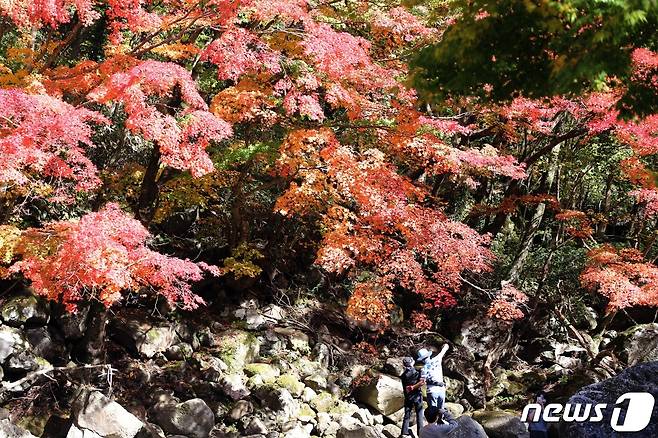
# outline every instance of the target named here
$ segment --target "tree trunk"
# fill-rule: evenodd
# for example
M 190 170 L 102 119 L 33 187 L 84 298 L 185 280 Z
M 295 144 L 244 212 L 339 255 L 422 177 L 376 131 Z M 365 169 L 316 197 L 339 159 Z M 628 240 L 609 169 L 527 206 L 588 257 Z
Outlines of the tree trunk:
M 87 329 L 83 338 L 76 347 L 74 352 L 76 359 L 84 363 L 93 364 L 98 364 L 105 363 L 105 343 L 106 327 L 108 315 L 108 310 L 102 302 L 96 301 L 92 301 L 88 317 L 89 324 Z
M 493 220 L 484 228 L 483 233 L 489 233 L 495 236 L 500 232 L 504 225 L 509 215 L 507 212 L 500 212 L 495 215 Z M 503 196 L 503 199 L 519 195 L 520 191 L 520 182 L 517 180 L 512 180 L 508 186 Z
M 136 214 L 140 221 L 147 227 L 153 219 L 157 205 L 159 193 L 161 156 L 159 145 L 156 141 L 147 166 L 141 187 Z M 167 102 L 161 102 L 156 104 L 156 108 L 164 114 L 167 114 L 173 117 L 176 115 L 176 108 L 180 107 L 182 103 L 182 94 L 179 84 L 172 89 L 171 96 Z
M 159 192 L 158 180 L 160 167 L 160 159 L 161 155 L 157 143 L 153 150 L 142 181 L 138 203 L 136 214 L 140 221 L 147 227 L 154 217 L 156 204 Z
M 249 238 L 249 224 L 243 213 L 244 208 L 245 196 L 243 190 L 243 186 L 246 173 L 244 171 L 232 189 L 233 200 L 231 206 L 231 229 L 229 242 L 230 248 L 234 248 Z
M 517 256 L 511 268 L 508 276 L 509 280 L 513 283 L 517 281 L 527 258 L 529 256 L 533 241 L 539 229 L 544 217 L 546 207 L 546 203 L 539 203 L 537 207 L 530 223 L 529 229 L 522 243 L 521 250 Z M 554 148 L 552 153 L 551 162 L 545 184 L 547 193 L 549 193 L 552 187 L 559 168 L 559 159 L 560 147 L 559 145 Z
M 606 182 L 606 187 L 603 207 L 601 212 L 603 216 L 607 217 L 610 209 L 611 196 L 612 192 L 613 183 L 615 175 L 611 171 Z M 607 227 L 607 223 L 603 221 L 599 226 L 596 233 L 598 239 L 602 239 L 604 237 Z

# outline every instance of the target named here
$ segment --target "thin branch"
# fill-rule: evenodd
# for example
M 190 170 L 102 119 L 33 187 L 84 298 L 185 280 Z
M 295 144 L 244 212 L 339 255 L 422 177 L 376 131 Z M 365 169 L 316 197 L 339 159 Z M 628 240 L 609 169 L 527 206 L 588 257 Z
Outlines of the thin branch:
M 107 368 L 113 371 L 117 369 L 112 369 L 109 364 L 100 364 L 98 365 L 81 365 L 73 367 L 54 367 L 51 365 L 42 369 L 32 372 L 20 379 L 12 382 L 2 382 L 2 389 L 11 391 L 13 389 L 25 383 L 33 380 L 41 376 L 49 377 L 52 381 L 52 378 L 46 374 L 57 371 L 65 372 L 63 371 L 76 371 L 82 369 L 86 369 Z
M 79 35 L 81 31 L 83 26 L 82 22 L 79 19 L 74 26 L 64 39 L 53 51 L 46 60 L 40 70 L 40 72 L 44 72 L 47 69 L 56 61 L 59 56 Z
M 484 289 L 476 285 L 465 278 L 459 274 L 459 278 L 465 283 L 477 290 L 484 293 L 488 296 L 491 297 L 493 296 L 493 291 L 491 290 Z
M 583 128 L 577 128 L 573 129 L 566 133 L 552 138 L 549 143 L 522 161 L 524 163 L 529 167 L 542 157 L 549 152 L 555 147 L 560 144 L 566 141 L 580 136 L 587 133 L 587 129 Z

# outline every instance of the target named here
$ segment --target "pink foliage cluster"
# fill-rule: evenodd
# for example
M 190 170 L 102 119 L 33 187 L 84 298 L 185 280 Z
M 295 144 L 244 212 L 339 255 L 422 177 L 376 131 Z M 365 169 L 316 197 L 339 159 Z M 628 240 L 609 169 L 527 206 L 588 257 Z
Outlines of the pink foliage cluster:
M 308 10 L 308 5 L 306 0 L 279 0 L 275 1 L 267 0 L 256 0 L 248 4 L 253 10 L 253 18 L 262 22 L 268 22 L 277 18 L 288 24 L 296 22 L 301 22 L 309 19 Z
M 299 37 L 299 41 L 295 41 L 303 51 L 301 58 L 304 63 L 294 65 L 302 69 L 301 75 L 286 69 L 286 76 L 275 85 L 275 91 L 283 97 L 283 108 L 287 115 L 298 114 L 314 121 L 323 121 L 325 117 L 321 102 L 325 102 L 333 108 L 345 108 L 350 118 L 375 118 L 386 108 L 376 97 L 386 93 L 397 94 L 398 99 L 413 100 L 413 93 L 394 80 L 398 71 L 385 68 L 374 62 L 370 54 L 370 42 L 363 38 L 334 30 L 329 24 L 317 21 L 316 14 L 309 12 L 309 6 L 305 0 L 287 0 L 279 2 L 245 1 L 241 3 L 241 11 L 247 12 L 251 18 L 269 26 L 276 19 L 296 28 L 285 31 Z M 294 49 L 285 54 L 271 47 L 270 43 L 279 39 L 258 35 L 253 31 L 233 24 L 227 27 L 218 39 L 212 42 L 202 53 L 202 59 L 216 64 L 219 79 L 237 81 L 244 75 L 264 73 L 279 75 L 282 71 L 282 65 L 299 57 L 300 53 Z M 404 15 L 402 8 L 396 8 L 389 19 L 414 17 L 410 14 Z M 421 25 L 416 18 L 414 22 L 408 24 L 412 30 Z M 314 83 L 305 83 L 310 78 Z M 271 31 L 274 36 L 278 31 Z
M 298 112 L 300 115 L 305 116 L 312 120 L 320 122 L 324 120 L 325 117 L 324 112 L 319 102 L 317 93 L 307 94 L 303 94 L 296 90 L 295 91 L 289 92 L 284 99 L 283 104 L 285 110 L 288 115 L 291 115 Z
M 416 136 L 408 141 L 404 141 L 395 145 L 399 153 L 404 156 L 413 158 L 413 164 L 424 168 L 430 175 L 455 174 L 465 176 L 477 173 L 484 173 L 509 177 L 515 179 L 522 179 L 527 176 L 524 165 L 518 163 L 517 159 L 510 155 L 500 156 L 494 148 L 488 147 L 478 150 L 473 148 L 462 150 L 449 145 L 432 135 Z
M 604 245 L 591 251 L 588 255 L 588 262 L 580 278 L 583 286 L 591 290 L 595 290 L 609 299 L 607 308 L 608 312 L 614 312 L 632 306 L 643 306 L 658 307 L 658 266 L 643 260 L 643 254 L 635 249 L 617 249 L 609 245 Z
M 305 25 L 307 34 L 301 43 L 307 56 L 313 60 L 318 70 L 325 74 L 330 81 L 342 82 L 346 81 L 356 88 L 370 90 L 391 88 L 399 85 L 394 79 L 394 73 L 374 63 L 369 53 L 370 43 L 363 38 L 354 36 L 346 32 L 337 32 L 327 24 L 308 20 Z
M 148 11 L 143 7 L 153 2 L 151 0 L 107 0 L 109 7 L 107 11 L 107 15 L 110 21 L 110 26 L 112 31 L 110 38 L 113 43 L 118 43 L 122 41 L 121 32 L 124 30 L 129 30 L 135 32 L 140 32 L 151 31 L 158 27 L 162 24 L 162 19 L 157 13 Z
M 232 133 L 230 125 L 207 111 L 207 106 L 197 91 L 195 83 L 189 72 L 177 64 L 154 61 L 146 61 L 125 72 L 114 73 L 108 81 L 91 92 L 89 96 L 101 104 L 111 101 L 122 102 L 128 115 L 126 126 L 132 131 L 141 135 L 147 140 L 157 142 L 164 164 L 182 170 L 189 170 L 196 176 L 207 174 L 214 169 L 205 149 L 211 140 L 219 141 L 229 137 Z M 173 115 L 162 112 L 148 102 L 150 96 L 167 97 L 175 90 L 179 90 L 183 101 L 192 111 L 188 111 L 190 122 L 182 129 Z
M 391 165 L 387 164 L 381 152 L 372 150 L 358 156 L 348 147 L 341 145 L 331 137 L 321 153 L 328 170 L 328 175 L 345 202 L 354 204 L 358 213 L 353 217 L 348 226 L 337 227 L 325 235 L 323 248 L 318 255 L 318 263 L 327 270 L 333 272 L 346 266 L 367 266 L 376 270 L 381 278 L 395 280 L 404 288 L 415 291 L 423 297 L 428 308 L 452 306 L 455 302 L 452 293 L 459 290 L 461 283 L 460 273 L 464 271 L 482 272 L 488 270 L 492 255 L 486 247 L 489 240 L 464 224 L 450 220 L 435 210 L 418 205 L 416 201 L 424 196 L 423 192 L 397 173 Z M 421 260 L 431 260 L 441 269 L 429 270 L 422 264 Z M 340 266 L 333 266 L 332 261 L 340 260 Z
M 562 100 L 555 102 L 538 100 L 521 97 L 517 97 L 507 106 L 501 108 L 501 114 L 509 120 L 508 124 L 511 129 L 528 128 L 538 133 L 545 135 L 551 134 L 555 125 L 555 116 L 561 111 L 565 109 L 563 104 L 569 102 Z
M 284 96 L 283 103 L 283 107 L 287 115 L 292 115 L 297 113 L 308 118 L 308 119 L 320 122 L 325 119 L 324 111 L 320 102 L 320 98 L 318 92 L 321 86 L 321 82 L 318 77 L 307 71 L 293 78 L 287 77 L 280 80 L 273 86 L 276 93 Z
M 507 119 L 506 129 L 511 132 L 516 130 L 531 129 L 531 135 L 552 135 L 558 120 L 558 116 L 563 113 L 570 114 L 577 122 L 582 123 L 587 130 L 589 135 L 595 135 L 608 131 L 617 129 L 622 125 L 618 119 L 619 111 L 615 108 L 620 96 L 615 92 L 596 92 L 577 100 L 558 97 L 544 100 L 521 97 L 516 98 L 508 105 L 501 107 L 499 111 L 502 116 Z
M 654 188 L 643 188 L 645 189 L 640 189 L 630 192 L 630 195 L 635 196 L 639 203 L 644 204 L 645 208 L 645 214 L 648 216 L 658 216 L 658 189 Z
M 479 169 L 484 169 L 494 174 L 502 175 L 514 179 L 523 179 L 527 177 L 524 164 L 519 164 L 516 158 L 510 155 L 502 156 L 498 155 L 496 150 L 492 148 L 487 149 L 485 150 L 468 149 L 464 151 L 460 150 L 456 150 L 456 155 L 460 163 L 461 167 L 467 166 Z
M 524 316 L 523 312 L 520 307 L 528 301 L 527 295 L 508 282 L 504 282 L 496 298 L 491 303 L 487 313 L 490 318 L 494 318 L 506 322 L 512 322 L 523 318 Z
M 145 61 L 125 72 L 114 73 L 109 80 L 91 93 L 91 97 L 102 103 L 113 100 L 121 99 L 126 100 L 125 96 L 132 92 L 136 93 L 137 100 L 141 100 L 148 95 L 163 96 L 172 92 L 175 87 L 179 87 L 183 101 L 193 108 L 207 110 L 207 106 L 197 91 L 195 82 L 188 71 L 184 68 L 174 63 L 154 61 Z
M 345 108 L 348 112 L 348 117 L 351 119 L 355 119 L 361 116 L 362 102 L 363 98 L 353 90 L 349 90 L 337 83 L 332 83 L 325 92 L 325 101 L 333 108 Z
M 193 176 L 200 176 L 213 172 L 214 166 L 212 162 L 205 151 L 211 141 L 220 141 L 232 136 L 232 131 L 231 126 L 226 122 L 218 118 L 213 114 L 206 111 L 196 110 L 189 115 L 190 119 L 181 132 L 180 143 L 175 150 L 168 150 L 161 148 L 161 152 L 163 156 L 163 161 L 171 167 L 179 169 L 189 169 Z
M 0 89 L 0 181 L 7 183 L 27 184 L 31 177 L 36 175 L 75 182 L 77 190 L 88 191 L 98 186 L 100 182 L 96 174 L 97 170 L 93 163 L 88 159 L 82 146 L 93 147 L 92 138 L 93 131 L 90 125 L 94 123 L 107 123 L 106 119 L 97 113 L 83 108 L 76 108 L 55 98 L 45 95 L 30 95 L 18 90 Z
M 0 14 L 9 17 L 17 25 L 23 27 L 37 27 L 50 26 L 54 27 L 70 22 L 74 14 L 77 14 L 83 25 L 88 26 L 102 16 L 98 10 L 106 2 L 108 7 L 106 13 L 110 23 L 111 32 L 110 39 L 115 43 L 121 42 L 121 31 L 126 30 L 137 32 L 152 30 L 162 24 L 162 18 L 156 13 L 147 11 L 145 8 L 152 0 L 107 0 L 103 2 L 96 0 L 0 0 Z
M 379 12 L 372 22 L 373 31 L 381 35 L 388 36 L 392 36 L 397 40 L 401 42 L 407 43 L 415 41 L 419 39 L 424 39 L 432 36 L 436 33 L 435 30 L 427 27 L 415 16 L 409 12 L 403 7 L 396 7 L 386 12 Z
M 71 19 L 73 10 L 77 13 L 81 21 L 86 25 L 90 24 L 101 15 L 93 9 L 96 5 L 96 0 L 0 0 L 0 14 L 8 17 L 15 22 L 18 26 L 25 27 L 31 26 L 40 27 L 45 25 L 54 27 L 64 23 L 68 23 Z
M 354 36 L 345 32 L 336 32 L 327 24 L 310 21 L 306 24 L 307 35 L 302 44 L 307 54 L 316 60 L 318 68 L 333 80 L 339 80 L 350 74 L 363 68 L 372 63 L 369 53 L 370 43 L 363 38 Z
M 590 116 L 586 125 L 591 135 L 595 135 L 616 128 L 618 121 L 619 111 L 615 109 L 619 97 L 614 93 L 600 93 L 593 93 L 584 99 L 584 104 Z
M 620 126 L 617 131 L 617 135 L 620 140 L 631 146 L 638 155 L 643 156 L 658 154 L 658 114 L 654 114 L 637 121 L 622 122 L 618 122 Z
M 461 125 L 458 121 L 449 119 L 442 119 L 425 116 L 420 116 L 419 119 L 420 124 L 430 126 L 435 129 L 446 135 L 461 134 L 467 134 L 473 131 L 472 127 L 468 126 Z
M 233 26 L 223 33 L 220 38 L 212 42 L 202 53 L 202 59 L 210 61 L 217 66 L 219 80 L 235 80 L 247 72 L 256 72 L 264 68 L 274 73 L 279 72 L 280 68 L 279 64 L 281 55 L 273 51 L 253 33 L 243 28 Z
M 179 303 L 184 308 L 192 310 L 204 301 L 192 292 L 189 282 L 202 280 L 204 269 L 218 276 L 219 270 L 215 267 L 167 256 L 150 250 L 146 245 L 150 235 L 141 223 L 125 213 L 115 204 L 108 204 L 101 211 L 89 213 L 76 222 L 56 222 L 42 230 L 31 230 L 37 233 L 52 234 L 54 239 L 59 239 L 59 244 L 54 252 L 45 256 L 34 255 L 23 259 L 12 266 L 12 271 L 21 273 L 30 280 L 36 293 L 63 302 L 69 310 L 74 310 L 81 299 L 98 299 L 108 306 L 120 300 L 122 292 L 145 288 L 156 291 L 172 303 Z
M 658 54 L 646 48 L 638 48 L 633 51 L 631 59 L 633 64 L 633 73 L 635 78 L 642 81 L 655 88 L 658 88 Z
M 512 121 L 512 127 L 528 126 L 543 134 L 551 134 L 557 115 L 561 112 L 568 112 L 585 126 L 589 136 L 608 132 L 615 136 L 617 140 L 631 148 L 636 155 L 622 163 L 624 170 L 633 183 L 640 184 L 641 188 L 630 193 L 647 206 L 645 210 L 648 215 L 654 215 L 658 209 L 655 185 L 643 165 L 638 158 L 658 154 L 658 115 L 650 115 L 646 117 L 629 121 L 619 120 L 619 111 L 616 107 L 620 96 L 614 92 L 598 92 L 589 95 L 579 102 L 558 98 L 543 102 L 522 98 L 516 98 L 509 107 L 503 108 L 501 113 Z M 658 55 L 645 49 L 636 49 L 633 53 L 633 59 L 635 75 L 641 75 L 642 79 L 654 81 L 658 72 Z
M 195 9 L 184 8 L 174 9 L 176 18 L 172 17 L 169 21 L 172 19 L 177 19 L 186 17 L 207 17 L 214 25 L 223 27 L 231 24 L 235 22 L 239 13 L 243 7 L 247 6 L 253 1 L 249 0 L 206 0 L 202 2 L 188 2 L 188 6 Z M 175 5 L 180 0 L 165 0 Z
M 619 120 L 619 112 L 616 108 L 619 99 L 619 95 L 615 93 L 593 93 L 583 100 L 588 118 L 586 125 L 591 136 L 607 131 L 614 133 L 619 140 L 633 148 L 634 152 L 641 156 L 652 155 L 658 153 L 658 115 L 654 114 L 640 119 L 627 121 Z

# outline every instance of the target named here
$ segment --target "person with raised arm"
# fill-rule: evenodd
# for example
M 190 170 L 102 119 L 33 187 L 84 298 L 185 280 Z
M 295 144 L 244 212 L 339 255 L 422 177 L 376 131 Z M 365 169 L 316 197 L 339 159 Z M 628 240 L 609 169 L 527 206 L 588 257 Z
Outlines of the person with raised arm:
M 418 353 L 418 361 L 424 364 L 421 373 L 421 379 L 427 387 L 427 396 L 428 406 L 433 407 L 442 408 L 446 397 L 446 385 L 443 376 L 442 364 L 443 358 L 449 347 L 448 344 L 444 344 L 440 352 L 432 357 L 432 351 L 423 347 Z

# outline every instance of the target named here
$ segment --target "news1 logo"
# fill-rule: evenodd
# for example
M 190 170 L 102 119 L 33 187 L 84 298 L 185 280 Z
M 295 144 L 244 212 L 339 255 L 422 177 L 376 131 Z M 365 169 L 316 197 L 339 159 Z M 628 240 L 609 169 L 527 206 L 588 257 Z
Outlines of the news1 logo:
M 534 403 L 526 406 L 522 413 L 521 420 L 525 422 L 536 422 L 541 418 L 547 423 L 563 421 L 568 422 L 601 422 L 604 418 L 603 412 L 609 407 L 606 403 L 594 404 L 585 403 L 565 404 L 551 403 L 542 408 L 540 404 Z M 611 426 L 614 431 L 621 432 L 637 432 L 645 429 L 651 420 L 655 400 L 652 394 L 644 392 L 631 392 L 621 395 L 617 400 L 611 416 Z M 618 405 L 628 401 L 624 417 L 620 418 L 624 409 Z

